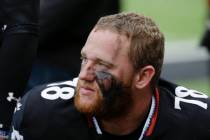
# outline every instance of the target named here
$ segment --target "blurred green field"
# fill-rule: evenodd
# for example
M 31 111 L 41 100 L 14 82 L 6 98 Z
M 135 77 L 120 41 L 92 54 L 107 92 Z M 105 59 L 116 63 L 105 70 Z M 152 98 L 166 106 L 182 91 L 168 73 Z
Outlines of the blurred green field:
M 210 96 L 210 91 L 209 93 L 210 89 L 210 76 L 209 78 L 205 78 L 204 80 L 204 78 L 200 79 L 184 80 L 180 80 L 175 82 L 177 83 L 184 86 L 189 89 L 193 89 L 204 93 Z
M 206 0 L 121 0 L 121 11 L 126 11 L 142 13 L 153 18 L 159 25 L 161 29 L 164 33 L 166 35 L 166 39 L 168 40 L 179 39 L 185 39 L 200 38 L 201 35 L 204 29 L 205 21 L 207 15 L 207 11 Z

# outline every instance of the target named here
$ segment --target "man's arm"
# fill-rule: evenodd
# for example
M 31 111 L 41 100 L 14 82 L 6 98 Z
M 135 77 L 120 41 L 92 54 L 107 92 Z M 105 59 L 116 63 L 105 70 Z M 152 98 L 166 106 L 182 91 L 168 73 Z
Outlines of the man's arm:
M 39 26 L 38 28 L 39 5 L 39 0 L 0 0 L 1 5 L 0 6 L 0 25 L 3 25 L 0 32 L 1 36 L 0 59 L 0 135 L 1 139 L 7 137 L 11 122 L 14 109 L 19 99 L 23 95 L 26 85 L 27 81 L 29 77 L 33 60 L 35 56 L 38 45 L 38 34 Z

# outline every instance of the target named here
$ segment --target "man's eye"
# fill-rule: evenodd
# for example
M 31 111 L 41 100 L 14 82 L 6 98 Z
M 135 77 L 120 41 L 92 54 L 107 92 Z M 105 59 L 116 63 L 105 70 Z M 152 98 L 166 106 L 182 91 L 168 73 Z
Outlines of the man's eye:
M 99 71 L 108 69 L 108 66 L 106 64 L 102 63 L 98 63 L 96 66 L 96 69 Z
M 82 56 L 82 57 L 79 58 L 82 60 L 82 64 L 83 64 L 87 62 L 87 58 Z

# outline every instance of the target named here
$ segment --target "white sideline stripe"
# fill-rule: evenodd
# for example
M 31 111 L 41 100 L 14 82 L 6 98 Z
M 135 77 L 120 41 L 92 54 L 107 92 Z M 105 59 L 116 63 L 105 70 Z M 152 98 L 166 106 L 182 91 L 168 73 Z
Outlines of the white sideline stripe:
M 191 40 L 184 40 L 170 41 L 166 42 L 165 47 L 165 55 L 164 62 L 165 64 L 172 63 L 181 63 L 190 62 L 201 61 L 205 61 L 209 59 L 209 55 L 207 51 L 204 47 L 199 46 L 199 40 L 193 39 Z

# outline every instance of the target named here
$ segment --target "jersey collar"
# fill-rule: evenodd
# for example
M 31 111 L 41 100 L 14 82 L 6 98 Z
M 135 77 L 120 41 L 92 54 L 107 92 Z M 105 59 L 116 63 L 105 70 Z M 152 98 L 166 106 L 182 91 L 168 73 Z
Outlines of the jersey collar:
M 152 96 L 152 100 L 149 113 L 148 115 L 142 131 L 140 136 L 138 140 L 142 140 L 144 136 L 150 136 L 152 133 L 154 129 L 157 119 L 158 114 L 159 102 L 159 93 L 157 88 L 155 90 L 155 94 Z M 94 123 L 95 131 L 96 129 L 97 134 L 102 135 L 102 131 L 95 116 L 93 116 L 92 119 L 93 125 Z

